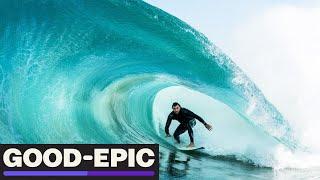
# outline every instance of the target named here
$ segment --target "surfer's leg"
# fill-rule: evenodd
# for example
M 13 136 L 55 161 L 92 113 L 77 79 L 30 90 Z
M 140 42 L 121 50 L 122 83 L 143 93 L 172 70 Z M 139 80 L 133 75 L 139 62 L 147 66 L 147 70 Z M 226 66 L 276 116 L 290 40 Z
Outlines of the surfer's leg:
M 187 125 L 187 128 L 190 140 L 191 143 L 194 143 L 193 132 L 192 127 L 189 122 Z
M 179 135 L 180 135 L 186 131 L 187 129 L 185 125 L 181 124 L 180 124 L 175 131 L 173 135 L 175 140 L 179 143 L 180 143 L 180 140 Z

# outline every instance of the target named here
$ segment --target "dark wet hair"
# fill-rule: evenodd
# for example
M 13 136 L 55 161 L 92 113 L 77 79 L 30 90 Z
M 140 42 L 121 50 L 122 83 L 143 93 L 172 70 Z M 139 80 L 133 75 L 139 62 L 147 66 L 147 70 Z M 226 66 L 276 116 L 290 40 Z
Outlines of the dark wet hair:
M 174 102 L 172 105 L 172 108 L 178 105 L 181 107 L 179 103 L 178 102 Z

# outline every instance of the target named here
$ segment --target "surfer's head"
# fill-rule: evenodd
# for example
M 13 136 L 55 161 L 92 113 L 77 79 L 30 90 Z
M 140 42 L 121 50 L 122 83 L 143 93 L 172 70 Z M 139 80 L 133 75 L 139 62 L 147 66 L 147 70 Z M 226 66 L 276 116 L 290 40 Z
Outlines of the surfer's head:
M 179 103 L 175 102 L 172 104 L 173 113 L 174 112 L 176 114 L 178 114 L 180 111 L 181 107 Z

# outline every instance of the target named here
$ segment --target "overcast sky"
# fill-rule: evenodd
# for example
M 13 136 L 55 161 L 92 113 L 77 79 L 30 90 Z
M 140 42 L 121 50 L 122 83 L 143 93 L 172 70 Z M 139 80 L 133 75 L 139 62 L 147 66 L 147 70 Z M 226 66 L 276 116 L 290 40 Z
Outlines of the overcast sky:
M 313 0 L 309 1 L 293 0 L 253 0 L 255 1 L 246 0 L 242 1 L 230 0 L 218 1 L 220 0 L 199 0 L 195 1 L 175 0 L 146 0 L 144 1 L 163 10 L 173 15 L 186 22 L 196 29 L 203 33 L 213 42 L 220 47 L 229 51 L 229 47 L 226 42 L 226 40 L 230 34 L 234 29 L 250 19 L 254 16 L 258 16 L 261 15 L 269 9 L 282 6 L 291 6 L 307 8 L 319 6 L 320 1 Z

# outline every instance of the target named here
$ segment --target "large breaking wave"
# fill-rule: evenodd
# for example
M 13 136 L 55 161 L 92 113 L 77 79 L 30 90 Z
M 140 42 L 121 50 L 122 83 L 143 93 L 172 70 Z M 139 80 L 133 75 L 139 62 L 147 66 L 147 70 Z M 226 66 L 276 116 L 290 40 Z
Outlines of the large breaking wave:
M 289 125 L 273 105 L 267 101 L 255 85 L 234 63 L 203 35 L 178 19 L 141 1 L 104 1 L 100 0 L 84 1 L 50 1 L 38 0 L 22 1 L 1 1 L 0 12 L 0 91 L 1 95 L 0 108 L 0 143 L 159 143 L 162 149 L 174 149 L 170 141 L 164 137 L 163 128 L 172 101 L 177 100 L 184 106 L 192 110 L 214 125 L 214 133 L 209 133 L 199 124 L 196 128 L 196 142 L 207 147 L 206 153 L 211 156 L 222 155 L 231 155 L 240 160 L 249 161 L 259 166 L 275 167 L 278 161 L 277 154 L 280 148 L 284 151 L 294 151 L 297 146 Z

